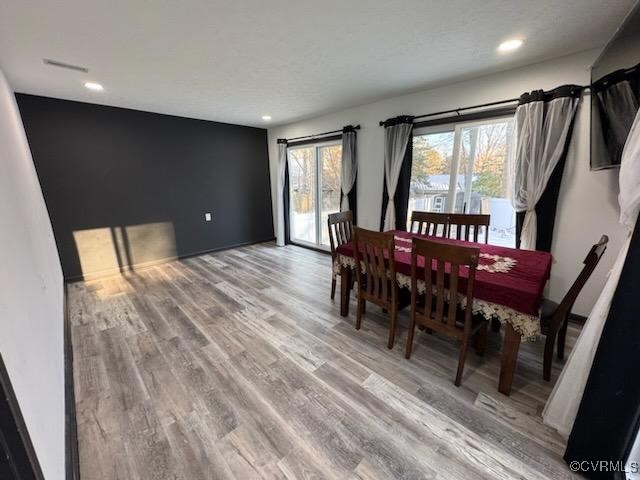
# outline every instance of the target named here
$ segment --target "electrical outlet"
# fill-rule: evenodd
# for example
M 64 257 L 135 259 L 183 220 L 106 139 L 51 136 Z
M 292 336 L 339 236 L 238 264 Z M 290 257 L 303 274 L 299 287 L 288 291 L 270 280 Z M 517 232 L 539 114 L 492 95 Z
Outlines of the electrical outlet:
M 212 214 L 210 212 L 206 212 L 208 213 L 205 213 L 205 221 L 209 222 L 210 221 L 212 220 Z

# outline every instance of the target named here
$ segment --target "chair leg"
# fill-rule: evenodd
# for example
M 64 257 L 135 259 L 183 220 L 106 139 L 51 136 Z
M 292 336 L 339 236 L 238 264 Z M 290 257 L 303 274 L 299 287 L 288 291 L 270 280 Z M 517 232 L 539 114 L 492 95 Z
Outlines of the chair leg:
M 331 300 L 333 300 L 335 296 L 336 286 L 336 279 L 335 275 L 332 279 L 331 288 Z
M 553 354 L 555 339 L 555 332 L 549 332 L 546 338 L 545 345 L 543 365 L 543 378 L 545 381 L 549 381 L 551 377 L 551 370 L 553 358 Z
M 487 335 L 489 326 L 488 322 L 484 322 L 480 329 L 476 333 L 475 344 L 476 352 L 479 356 L 483 356 L 485 352 L 487 340 Z
M 388 345 L 387 344 L 388 349 L 392 349 L 394 345 L 395 338 L 395 334 L 397 318 L 398 308 L 397 304 L 393 304 L 391 310 L 391 320 L 389 336 Z
M 563 324 L 558 333 L 557 344 L 557 355 L 558 359 L 563 360 L 564 358 L 564 354 L 566 338 L 566 334 L 568 326 L 568 317 L 565 317 Z
M 360 295 L 358 296 L 357 307 L 356 329 L 358 330 L 361 328 L 362 316 L 364 312 L 365 305 L 365 301 Z
M 415 330 L 416 322 L 415 323 L 415 318 L 412 318 L 410 327 L 409 327 L 406 347 L 405 354 L 405 359 L 409 359 L 412 353 L 412 348 Z
M 465 363 L 468 346 L 468 338 L 465 338 L 462 343 L 460 349 L 459 362 L 455 382 L 455 386 L 460 386 Z

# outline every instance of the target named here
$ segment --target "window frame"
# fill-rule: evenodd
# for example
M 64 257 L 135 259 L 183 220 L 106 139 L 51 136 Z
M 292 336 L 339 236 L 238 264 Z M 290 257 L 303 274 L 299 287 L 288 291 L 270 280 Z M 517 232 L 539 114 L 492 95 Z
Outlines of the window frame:
M 454 133 L 454 138 L 451 167 L 449 173 L 449 188 L 445 202 L 444 213 L 454 213 L 455 206 L 456 186 L 460 168 L 460 164 L 462 140 L 462 130 L 474 125 L 478 126 L 504 122 L 506 120 L 514 122 L 516 116 L 512 113 L 506 113 L 502 111 L 493 116 L 488 115 L 468 120 L 456 121 L 456 118 L 450 118 L 449 121 L 444 120 L 440 123 L 424 126 L 419 126 L 413 130 L 413 137 L 417 136 L 444 133 Z M 513 139 L 508 141 L 508 156 L 512 155 Z M 514 131 L 511 135 L 516 135 Z
M 459 167 L 461 143 L 461 130 L 472 125 L 484 125 L 496 123 L 500 123 L 507 119 L 514 120 L 514 115 L 500 115 L 500 116 L 456 122 L 444 123 L 435 125 L 420 127 L 413 130 L 413 137 L 423 135 L 453 132 L 454 136 L 453 153 L 449 184 L 449 189 L 445 205 L 445 213 L 452 213 L 455 206 L 455 187 L 459 171 Z

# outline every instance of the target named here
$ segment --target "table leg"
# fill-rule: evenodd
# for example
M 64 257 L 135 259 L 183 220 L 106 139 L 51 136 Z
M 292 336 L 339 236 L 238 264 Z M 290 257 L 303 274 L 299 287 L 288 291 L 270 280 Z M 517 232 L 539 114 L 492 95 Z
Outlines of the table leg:
M 494 318 L 491 318 L 491 330 L 494 332 L 499 332 L 501 328 L 501 323 L 498 319 Z
M 510 323 L 505 322 L 505 334 L 502 352 L 501 366 L 498 391 L 506 395 L 510 395 L 516 366 L 519 347 L 521 339 L 520 335 L 514 329 Z
M 341 285 L 340 308 L 340 312 L 341 316 L 348 316 L 349 312 L 350 293 L 351 289 L 352 282 L 351 280 L 352 272 L 351 268 L 341 264 Z

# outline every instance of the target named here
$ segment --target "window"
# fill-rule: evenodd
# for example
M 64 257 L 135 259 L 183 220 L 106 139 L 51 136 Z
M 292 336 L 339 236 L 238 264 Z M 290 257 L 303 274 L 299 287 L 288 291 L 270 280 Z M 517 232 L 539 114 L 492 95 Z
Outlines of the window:
M 413 143 L 413 155 L 408 218 L 413 210 L 456 213 L 479 213 L 491 215 L 491 225 L 489 231 L 489 243 L 502 246 L 515 247 L 515 212 L 511 204 L 511 190 L 508 172 L 508 165 L 513 133 L 513 117 L 501 118 L 415 129 Z
M 334 142 L 308 145 L 297 147 L 289 147 L 288 152 L 290 192 L 290 234 L 292 242 L 328 248 L 329 244 L 329 238 L 326 226 L 328 214 L 340 211 L 341 185 L 341 143 Z

